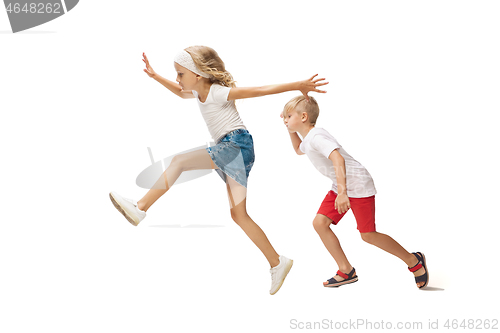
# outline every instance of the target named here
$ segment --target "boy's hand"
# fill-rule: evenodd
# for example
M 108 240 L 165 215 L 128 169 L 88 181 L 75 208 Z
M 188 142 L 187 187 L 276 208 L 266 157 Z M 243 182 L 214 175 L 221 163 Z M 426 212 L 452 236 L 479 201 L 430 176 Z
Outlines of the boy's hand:
M 150 65 L 148 60 L 144 52 L 143 55 L 144 59 L 142 59 L 145 63 L 146 65 L 146 69 L 144 69 L 144 73 L 145 71 L 148 75 L 150 77 L 154 78 L 156 76 L 156 72 L 154 71 Z
M 347 194 L 343 193 L 345 194 L 339 194 L 336 199 L 335 202 L 335 209 L 340 213 L 338 214 L 342 214 L 346 212 L 350 209 L 350 202 L 348 197 Z
M 306 97 L 307 101 L 309 101 L 308 92 L 312 91 L 320 93 L 326 93 L 326 91 L 320 90 L 317 89 L 317 87 L 325 85 L 329 83 L 330 82 L 319 82 L 325 80 L 325 78 L 318 79 L 314 80 L 314 78 L 319 75 L 318 74 L 314 75 L 310 78 L 310 79 L 298 82 L 299 86 L 299 89 L 304 96 Z

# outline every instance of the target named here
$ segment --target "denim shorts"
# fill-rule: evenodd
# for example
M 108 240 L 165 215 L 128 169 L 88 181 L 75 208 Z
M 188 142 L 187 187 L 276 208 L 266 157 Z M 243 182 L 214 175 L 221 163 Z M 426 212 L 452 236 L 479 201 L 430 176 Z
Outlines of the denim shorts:
M 228 176 L 236 181 L 245 187 L 247 187 L 247 180 L 255 159 L 253 139 L 250 133 L 245 129 L 238 129 L 227 134 L 213 146 L 206 148 L 206 149 L 215 165 L 220 169 L 215 169 L 219 175 L 226 183 L 226 176 Z

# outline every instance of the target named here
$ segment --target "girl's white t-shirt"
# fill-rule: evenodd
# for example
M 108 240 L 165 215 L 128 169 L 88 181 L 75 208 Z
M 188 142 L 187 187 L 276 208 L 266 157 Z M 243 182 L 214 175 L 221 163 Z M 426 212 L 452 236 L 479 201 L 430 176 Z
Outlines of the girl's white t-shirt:
M 318 171 L 332 180 L 332 191 L 338 193 L 336 176 L 332 161 L 329 158 L 330 154 L 337 149 L 345 161 L 346 173 L 346 184 L 348 197 L 357 198 L 369 197 L 375 195 L 376 191 L 373 180 L 371 176 L 365 167 L 351 157 L 342 147 L 332 135 L 322 128 L 314 127 L 309 132 L 303 140 L 299 147 L 302 152 L 306 154 Z
M 215 83 L 211 85 L 206 101 L 203 103 L 199 100 L 198 93 L 193 90 L 192 92 L 196 99 L 203 117 L 210 133 L 215 142 L 221 139 L 228 133 L 237 129 L 246 129 L 235 106 L 235 100 L 228 101 L 227 98 L 231 88 L 222 86 Z

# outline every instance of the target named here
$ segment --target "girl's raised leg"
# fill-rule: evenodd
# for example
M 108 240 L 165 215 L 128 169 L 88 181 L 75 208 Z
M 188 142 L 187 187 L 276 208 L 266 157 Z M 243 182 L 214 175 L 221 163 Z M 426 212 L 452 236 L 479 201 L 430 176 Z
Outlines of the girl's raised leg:
M 139 209 L 145 212 L 149 209 L 151 205 L 170 189 L 181 174 L 185 171 L 205 169 L 216 169 L 216 167 L 205 148 L 191 152 L 175 156 L 168 167 L 150 190 L 146 194 L 142 199 L 138 201 L 137 206 Z

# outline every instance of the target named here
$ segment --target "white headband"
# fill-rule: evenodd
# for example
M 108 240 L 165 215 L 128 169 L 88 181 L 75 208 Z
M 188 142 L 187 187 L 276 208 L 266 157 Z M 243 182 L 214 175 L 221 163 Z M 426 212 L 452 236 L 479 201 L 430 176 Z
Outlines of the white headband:
M 182 66 L 196 74 L 201 76 L 205 78 L 209 78 L 210 76 L 197 68 L 191 56 L 187 51 L 183 50 L 177 54 L 174 59 L 175 60 L 173 61 Z

